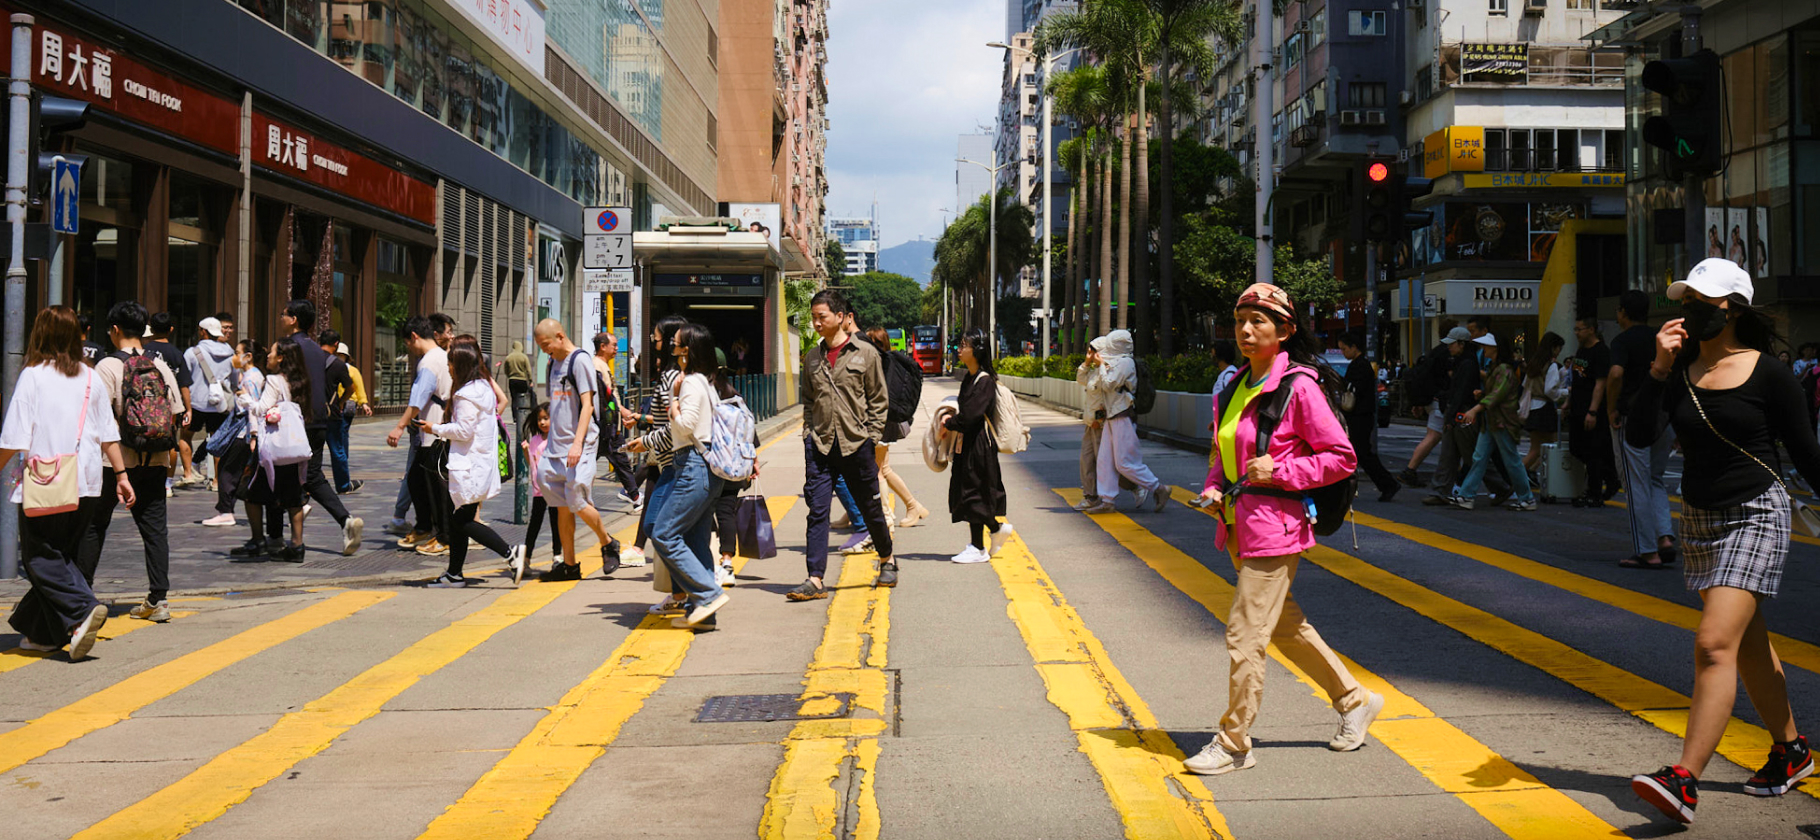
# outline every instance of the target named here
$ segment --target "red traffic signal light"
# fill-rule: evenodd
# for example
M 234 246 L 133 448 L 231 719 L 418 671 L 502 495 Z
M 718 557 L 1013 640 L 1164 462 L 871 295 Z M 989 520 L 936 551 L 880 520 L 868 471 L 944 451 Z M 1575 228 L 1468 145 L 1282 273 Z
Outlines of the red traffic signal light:
M 1379 162 L 1375 162 L 1370 164 L 1367 170 L 1367 176 L 1370 181 L 1374 183 L 1381 183 L 1386 181 L 1389 176 L 1389 168 L 1385 163 Z

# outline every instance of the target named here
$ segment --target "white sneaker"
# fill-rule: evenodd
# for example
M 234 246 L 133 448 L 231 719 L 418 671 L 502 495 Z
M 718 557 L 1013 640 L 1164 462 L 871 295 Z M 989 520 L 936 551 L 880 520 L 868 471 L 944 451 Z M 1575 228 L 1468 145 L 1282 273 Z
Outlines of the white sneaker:
M 353 556 L 360 546 L 364 522 L 361 517 L 349 517 L 343 525 L 342 529 L 344 541 L 342 556 Z
M 999 530 L 991 534 L 989 543 L 990 549 L 989 556 L 996 556 L 1014 533 L 1014 528 L 1008 521 L 1000 524 Z
M 520 585 L 524 576 L 526 565 L 525 559 L 528 547 L 521 544 L 512 548 L 507 559 L 507 564 L 515 586 Z
M 951 562 L 959 564 L 969 564 L 986 562 L 991 558 L 983 550 L 969 543 L 960 553 L 951 557 Z
M 1082 512 L 1090 515 L 1116 512 L 1116 506 L 1110 501 L 1102 499 L 1099 502 L 1083 510 Z
M 1366 702 L 1349 712 L 1342 714 L 1340 724 L 1335 736 L 1328 744 L 1329 749 L 1336 751 L 1351 751 L 1360 748 L 1364 743 L 1369 727 L 1382 711 L 1385 701 L 1383 696 L 1375 692 L 1370 692 Z
M 649 561 L 643 551 L 634 546 L 623 548 L 620 554 L 620 566 L 625 567 L 646 567 Z
M 435 588 L 463 588 L 468 585 L 468 580 L 464 577 L 453 575 L 445 571 L 435 580 L 428 585 Z
M 232 513 L 221 513 L 201 521 L 201 525 L 209 527 L 229 527 L 234 526 L 237 522 L 235 515 Z
M 61 650 L 61 646 L 49 645 L 42 645 L 34 642 L 27 638 L 21 638 L 18 643 L 19 649 L 27 651 L 40 652 L 52 652 Z
M 723 606 L 730 601 L 730 596 L 723 592 L 722 594 L 710 601 L 699 604 L 688 612 L 684 623 L 688 626 L 692 627 L 701 623 L 714 614 Z
M 409 523 L 401 519 L 391 519 L 387 524 L 384 530 L 386 534 L 403 537 L 409 534 L 412 529 Z
M 1085 511 L 1099 503 L 1098 497 L 1094 497 L 1084 496 L 1081 501 L 1073 505 L 1072 509 L 1076 511 Z
M 1199 775 L 1219 775 L 1238 770 L 1248 769 L 1256 765 L 1256 760 L 1252 750 L 1233 754 L 1227 752 L 1220 744 L 1217 737 L 1196 755 L 1185 760 L 1184 766 L 1189 772 Z
M 654 615 L 660 615 L 679 612 L 686 607 L 686 597 L 671 595 L 648 608 L 648 613 Z
M 73 630 L 69 647 L 69 658 L 72 662 L 84 659 L 96 641 L 100 630 L 108 618 L 108 608 L 104 605 L 97 605 L 89 611 L 88 616 Z
M 722 565 L 717 567 L 716 576 L 716 582 L 718 586 L 725 587 L 734 586 L 736 582 L 734 573 L 731 565 Z
M 1149 501 L 1154 491 L 1152 488 L 1140 488 L 1134 491 L 1135 502 L 1134 509 L 1142 509 Z

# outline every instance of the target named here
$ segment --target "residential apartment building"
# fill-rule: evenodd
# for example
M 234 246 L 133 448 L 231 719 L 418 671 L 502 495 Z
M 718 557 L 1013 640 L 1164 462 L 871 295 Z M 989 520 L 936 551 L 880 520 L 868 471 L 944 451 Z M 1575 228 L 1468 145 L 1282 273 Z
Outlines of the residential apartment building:
M 823 275 L 825 199 L 828 187 L 825 159 L 828 127 L 826 77 L 827 0 L 768 0 L 764 2 L 720 3 L 719 59 L 718 198 L 724 209 L 732 205 L 776 205 L 782 229 L 780 243 L 788 274 Z
M 715 23 L 709 0 L 628 0 L 609 5 L 587 0 L 195 0 L 173 15 L 167 4 L 87 0 L 5 0 L 0 9 L 33 15 L 33 82 L 41 92 L 87 101 L 92 116 L 56 150 L 87 156 L 80 225 L 59 277 L 37 262 L 27 284 L 32 308 L 62 301 L 98 317 L 119 299 L 171 311 L 186 332 L 200 317 L 222 310 L 236 314 L 242 334 L 272 340 L 283 301 L 306 296 L 318 302 L 320 326 L 340 330 L 382 405 L 402 401 L 406 375 L 398 330 L 405 315 L 444 310 L 495 353 L 525 335 L 537 311 L 581 322 L 607 309 L 576 280 L 585 205 L 629 205 L 637 227 L 648 228 L 656 211 L 712 213 L 715 193 Z
M 1625 199 L 1631 209 L 1623 226 L 1627 285 L 1658 293 L 1700 259 L 1721 255 L 1743 264 L 1754 276 L 1755 303 L 1768 308 L 1791 343 L 1820 341 L 1820 201 L 1820 158 L 1810 153 L 1820 135 L 1820 53 L 1820 3 L 1813 0 L 1706 0 L 1685 5 L 1698 12 L 1702 46 L 1720 55 L 1725 94 L 1724 166 L 1719 174 L 1702 182 L 1705 208 L 1698 220 L 1699 242 L 1690 245 L 1678 212 L 1687 206 L 1683 183 L 1665 177 L 1660 150 L 1641 141 L 1642 122 L 1663 112 L 1662 96 L 1640 87 L 1641 68 L 1650 60 L 1684 56 L 1682 6 L 1639 7 L 1594 35 L 1596 39 L 1630 45 L 1626 68 L 1628 110 Z M 1669 305 L 1656 294 L 1658 308 Z
M 845 274 L 849 276 L 877 271 L 880 246 L 880 231 L 877 219 L 877 208 L 874 204 L 871 217 L 829 218 L 827 222 L 827 238 L 839 242 L 845 254 Z

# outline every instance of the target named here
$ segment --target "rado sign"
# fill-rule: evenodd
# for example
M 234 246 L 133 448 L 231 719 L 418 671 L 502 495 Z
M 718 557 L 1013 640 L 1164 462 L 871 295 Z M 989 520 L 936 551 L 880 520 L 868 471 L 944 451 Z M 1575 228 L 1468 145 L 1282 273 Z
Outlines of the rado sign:
M 1448 302 L 1447 311 L 1451 314 L 1533 315 L 1539 312 L 1538 302 L 1540 281 L 1530 280 L 1448 280 Z

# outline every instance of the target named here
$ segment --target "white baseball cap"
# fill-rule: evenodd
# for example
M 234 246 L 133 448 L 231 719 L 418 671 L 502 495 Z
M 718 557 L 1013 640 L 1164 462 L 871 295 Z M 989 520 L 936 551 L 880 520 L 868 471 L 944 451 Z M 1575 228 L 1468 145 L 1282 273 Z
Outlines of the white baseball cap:
M 1752 303 L 1754 287 L 1750 274 L 1733 261 L 1722 258 L 1707 258 L 1696 265 L 1689 273 L 1685 280 L 1672 283 L 1667 290 L 1667 296 L 1672 300 L 1680 300 L 1689 288 L 1709 298 L 1739 297 L 1746 304 Z
M 1486 346 L 1493 347 L 1498 346 L 1496 339 L 1491 333 L 1487 333 L 1471 340 L 1472 342 Z
M 343 342 L 337 344 L 336 354 L 346 356 L 351 355 L 349 347 Z
M 198 327 L 211 336 L 218 339 L 223 337 L 224 334 L 221 322 L 217 318 L 211 317 L 207 317 L 198 322 Z

